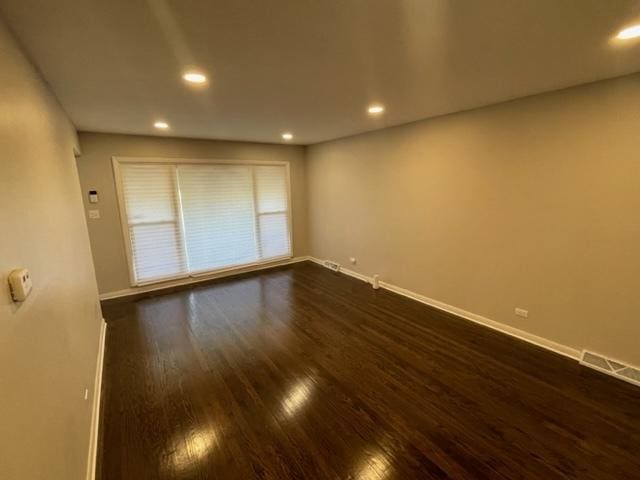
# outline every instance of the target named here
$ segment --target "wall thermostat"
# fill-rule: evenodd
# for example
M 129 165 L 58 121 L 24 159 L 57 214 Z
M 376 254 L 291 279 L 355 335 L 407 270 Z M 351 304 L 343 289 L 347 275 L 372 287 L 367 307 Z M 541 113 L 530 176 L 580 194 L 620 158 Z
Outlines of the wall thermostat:
M 16 269 L 10 272 L 8 280 L 12 297 L 15 302 L 22 302 L 27 298 L 32 289 L 32 283 L 30 273 L 27 269 Z
M 92 203 L 98 203 L 98 194 L 96 190 L 90 190 L 89 193 L 89 202 Z

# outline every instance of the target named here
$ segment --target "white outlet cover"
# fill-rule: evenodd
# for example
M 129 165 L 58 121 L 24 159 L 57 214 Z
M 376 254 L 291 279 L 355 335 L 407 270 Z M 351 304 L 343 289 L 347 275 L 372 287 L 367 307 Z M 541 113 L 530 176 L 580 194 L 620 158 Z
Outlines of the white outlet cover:
M 99 219 L 100 217 L 100 211 L 98 210 L 89 210 L 88 213 L 88 217 L 91 219 Z
M 524 318 L 528 318 L 528 313 L 530 313 L 526 310 L 521 308 L 515 308 L 515 313 L 516 315 Z

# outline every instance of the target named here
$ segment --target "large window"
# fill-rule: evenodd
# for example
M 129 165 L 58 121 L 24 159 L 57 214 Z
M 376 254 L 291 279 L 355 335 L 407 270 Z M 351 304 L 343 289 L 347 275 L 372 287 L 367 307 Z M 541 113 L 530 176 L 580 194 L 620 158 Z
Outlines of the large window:
M 252 163 L 209 161 L 169 161 L 145 159 L 113 158 L 126 246 L 130 264 L 131 284 L 139 285 L 271 261 L 291 257 L 288 165 L 284 163 Z

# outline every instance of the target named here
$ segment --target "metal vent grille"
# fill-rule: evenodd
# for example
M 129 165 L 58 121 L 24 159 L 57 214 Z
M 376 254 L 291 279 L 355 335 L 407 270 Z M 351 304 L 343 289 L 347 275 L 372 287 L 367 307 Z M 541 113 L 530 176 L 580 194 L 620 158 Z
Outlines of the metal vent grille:
M 337 263 L 328 261 L 324 261 L 324 266 L 328 268 L 337 272 L 340 270 L 340 265 Z
M 640 369 L 615 360 L 610 359 L 598 354 L 584 350 L 582 354 L 580 362 L 581 364 L 610 375 L 633 384 L 640 386 Z

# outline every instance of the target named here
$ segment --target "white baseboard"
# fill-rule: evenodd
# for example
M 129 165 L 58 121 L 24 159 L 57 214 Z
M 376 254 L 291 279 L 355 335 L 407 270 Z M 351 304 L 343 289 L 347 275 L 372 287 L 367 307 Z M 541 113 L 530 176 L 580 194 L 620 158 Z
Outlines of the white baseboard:
M 444 303 L 388 283 L 384 282 L 380 282 L 380 286 L 388 290 L 460 317 L 527 342 L 546 349 L 578 361 L 580 357 L 580 351 L 573 348 L 516 328 L 468 311 Z
M 105 350 L 105 346 L 107 325 L 104 319 L 102 319 L 101 329 L 98 350 L 94 386 L 92 411 L 89 446 L 86 477 L 87 480 L 94 480 L 96 476 L 96 467 L 98 443 L 98 437 L 100 417 L 101 389 Z
M 533 334 L 462 309 L 430 298 L 420 294 L 386 282 L 380 281 L 379 284 L 381 288 L 385 289 L 462 318 L 546 349 L 574 360 L 579 361 L 581 354 L 579 350 L 573 348 Z M 339 272 L 351 276 L 367 283 L 371 283 L 373 278 L 351 270 L 340 267 Z M 310 260 L 322 266 L 325 266 L 323 260 L 311 256 Z
M 302 256 L 298 257 L 294 257 L 290 259 L 273 262 L 262 265 L 243 268 L 239 268 L 216 273 L 209 275 L 205 275 L 166 282 L 138 287 L 134 287 L 116 291 L 104 293 L 99 296 L 100 300 L 108 300 L 143 293 L 151 292 L 173 287 L 195 284 L 214 279 L 222 278 L 249 272 L 258 271 L 310 260 L 310 256 Z
M 387 290 L 486 327 L 561 355 L 576 361 L 580 362 L 582 354 L 580 350 L 574 348 L 508 325 L 425 296 L 409 290 L 380 280 L 380 287 Z M 178 285 L 186 285 L 217 278 L 222 278 L 252 271 L 262 270 L 305 261 L 311 261 L 333 271 L 323 260 L 312 256 L 302 256 L 283 261 L 235 271 L 223 272 L 219 274 L 195 279 L 189 279 L 157 285 L 128 289 L 101 295 L 101 300 L 119 297 L 157 290 Z M 339 266 L 339 272 L 370 284 L 372 283 L 373 278 L 355 271 Z M 582 363 L 587 367 L 594 368 L 591 364 Z M 331 262 L 334 266 L 337 262 Z

